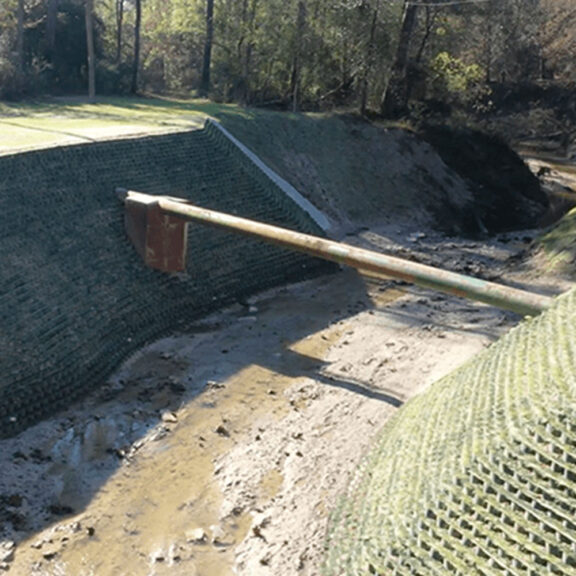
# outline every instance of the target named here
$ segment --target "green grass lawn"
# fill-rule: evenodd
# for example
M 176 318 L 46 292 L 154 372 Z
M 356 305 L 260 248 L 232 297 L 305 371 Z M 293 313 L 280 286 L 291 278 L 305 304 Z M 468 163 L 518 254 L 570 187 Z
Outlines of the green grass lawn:
M 0 102 L 0 153 L 7 153 L 21 150 L 62 144 L 77 143 L 118 136 L 130 135 L 201 127 L 207 117 L 218 117 L 222 115 L 244 115 L 243 110 L 236 106 L 215 104 L 207 100 L 180 101 L 155 98 L 117 98 L 99 98 L 91 103 L 83 98 L 55 99 L 16 103 Z

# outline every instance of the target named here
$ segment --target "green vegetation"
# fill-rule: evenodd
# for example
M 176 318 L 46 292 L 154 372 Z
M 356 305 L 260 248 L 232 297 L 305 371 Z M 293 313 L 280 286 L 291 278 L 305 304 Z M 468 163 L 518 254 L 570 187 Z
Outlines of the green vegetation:
M 213 100 L 287 109 L 327 110 L 336 107 L 352 108 L 363 113 L 392 111 L 403 116 L 420 103 L 431 113 L 439 104 L 473 111 L 480 102 L 487 107 L 494 103 L 491 93 L 501 87 L 535 85 L 543 80 L 564 83 L 574 81 L 573 56 L 576 19 L 570 0 L 492 0 L 456 2 L 447 0 L 228 0 L 4 0 L 0 6 L 0 98 L 17 99 L 35 94 L 89 94 L 90 79 L 94 77 L 96 94 L 150 93 L 210 96 Z
M 540 257 L 544 261 L 543 266 L 547 269 L 566 274 L 569 277 L 576 279 L 576 208 L 574 208 L 563 217 L 561 221 L 548 232 L 537 240 L 536 247 L 539 253 Z
M 476 102 L 489 91 L 482 81 L 483 72 L 480 66 L 476 64 L 466 64 L 462 59 L 451 56 L 448 52 L 440 52 L 432 61 L 430 66 L 431 72 L 431 92 L 440 98 L 446 95 L 453 101 L 463 104 Z

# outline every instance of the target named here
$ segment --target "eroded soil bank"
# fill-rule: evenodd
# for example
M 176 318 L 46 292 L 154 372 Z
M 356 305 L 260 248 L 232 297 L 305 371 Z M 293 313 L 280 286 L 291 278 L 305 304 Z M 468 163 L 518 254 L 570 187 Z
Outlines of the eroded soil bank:
M 204 575 L 208 576 L 320 574 L 324 538 L 329 515 L 375 433 L 411 397 L 472 356 L 520 320 L 516 315 L 448 296 L 421 291 L 389 280 L 368 280 L 348 271 L 267 293 L 212 316 L 139 352 L 100 390 L 78 406 L 1 444 L 0 514 L 4 527 L 0 560 L 11 575 Z M 546 293 L 557 293 L 567 286 L 557 280 L 544 278 L 528 268 L 517 269 L 510 258 L 526 247 L 532 233 L 510 234 L 486 243 L 453 240 L 418 230 L 408 232 L 392 226 L 362 231 L 346 241 L 490 279 L 536 284 Z

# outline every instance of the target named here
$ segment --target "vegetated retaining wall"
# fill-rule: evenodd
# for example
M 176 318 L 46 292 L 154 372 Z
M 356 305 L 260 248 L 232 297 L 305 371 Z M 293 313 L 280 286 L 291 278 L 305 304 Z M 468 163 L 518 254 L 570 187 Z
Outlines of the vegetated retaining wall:
M 260 290 L 313 275 L 331 268 L 326 263 L 242 236 L 193 224 L 189 226 L 188 270 L 185 274 L 169 275 L 146 268 L 124 235 L 123 207 L 113 191 L 119 186 L 148 193 L 186 197 L 198 205 L 315 234 L 323 234 L 319 226 L 216 127 L 208 123 L 204 130 L 56 148 L 0 157 L 0 437 L 10 436 L 69 403 L 83 393 L 97 386 L 121 361 L 145 343 L 216 308 Z
M 576 575 L 576 346 L 576 289 L 558 298 L 551 310 L 517 327 L 497 343 L 405 405 L 380 434 L 334 514 L 327 545 L 325 575 L 445 575 L 499 574 L 530 575 L 545 574 Z

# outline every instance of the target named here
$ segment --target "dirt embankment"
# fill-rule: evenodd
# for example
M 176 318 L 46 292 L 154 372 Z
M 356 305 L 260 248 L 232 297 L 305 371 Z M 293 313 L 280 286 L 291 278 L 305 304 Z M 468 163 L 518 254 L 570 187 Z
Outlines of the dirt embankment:
M 462 130 L 443 127 L 428 128 L 420 134 L 408 129 L 374 124 L 357 118 L 343 116 L 321 117 L 271 114 L 254 125 L 243 117 L 222 115 L 221 121 L 224 125 L 345 230 L 349 231 L 359 226 L 404 221 L 409 225 L 427 227 L 457 235 L 482 235 L 536 226 L 547 209 L 547 198 L 537 179 L 514 151 L 498 137 L 471 130 Z

